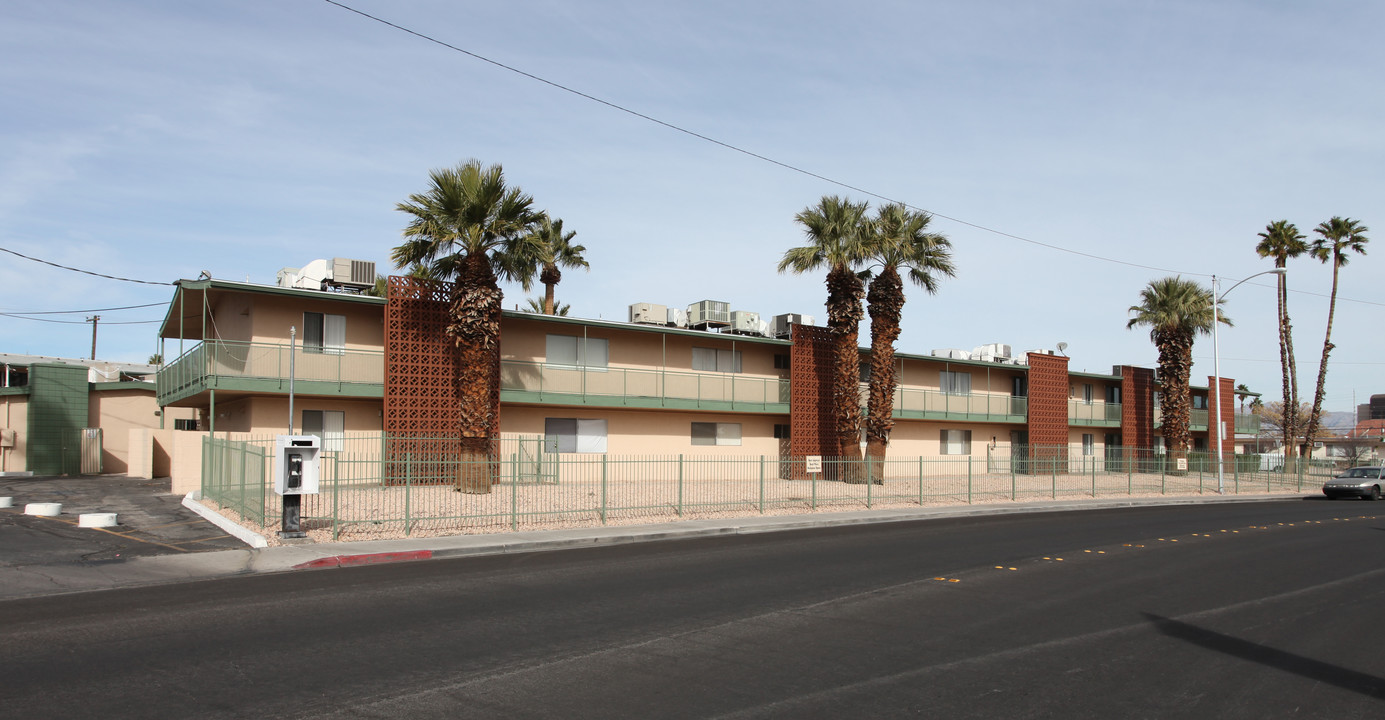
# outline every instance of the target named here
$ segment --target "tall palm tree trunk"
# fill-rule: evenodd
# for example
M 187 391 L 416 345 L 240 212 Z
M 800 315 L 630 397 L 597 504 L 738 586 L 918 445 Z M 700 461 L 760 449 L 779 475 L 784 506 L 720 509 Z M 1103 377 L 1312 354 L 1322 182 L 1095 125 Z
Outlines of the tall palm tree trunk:
M 1184 472 L 1176 470 L 1180 459 L 1186 459 L 1190 443 L 1190 411 L 1189 380 L 1191 364 L 1191 338 L 1176 332 L 1160 332 L 1156 340 L 1159 354 L 1160 381 L 1163 387 L 1162 408 L 1162 430 L 1176 474 Z
M 834 424 L 842 479 L 846 482 L 856 484 L 864 483 L 864 475 L 861 471 L 860 429 L 861 425 L 860 390 L 860 359 L 858 343 L 859 324 L 862 318 L 861 300 L 864 293 L 860 279 L 846 267 L 838 265 L 829 270 L 827 279 L 829 324 L 835 337 L 835 373 L 833 387 Z
M 452 322 L 446 330 L 458 347 L 457 395 L 459 402 L 459 427 L 460 463 L 456 480 L 456 489 L 461 492 L 484 494 L 490 492 L 497 468 L 498 449 L 495 445 L 499 423 L 498 393 L 499 385 L 499 339 L 503 296 L 488 260 L 482 253 L 467 256 L 459 273 L 450 307 Z
M 542 269 L 540 276 L 540 282 L 545 285 L 545 292 L 543 308 L 543 314 L 550 315 L 556 314 L 555 297 L 555 288 L 561 279 L 561 272 L 555 265 L 549 264 Z
M 1290 466 L 1294 444 L 1294 430 L 1296 426 L 1297 393 L 1295 365 L 1292 348 L 1291 329 L 1287 308 L 1287 294 L 1286 279 L 1281 275 L 1278 279 L 1279 333 L 1282 376 L 1283 404 L 1284 411 L 1282 432 L 1285 461 L 1284 472 L 1293 472 Z
M 903 282 L 895 267 L 887 265 L 871 283 L 867 299 L 871 320 L 870 384 L 866 425 L 867 444 L 866 457 L 870 480 L 883 485 L 885 460 L 889 438 L 893 425 L 893 404 L 896 385 L 895 344 L 900 333 L 900 320 L 904 303 Z
M 1330 340 L 1333 326 L 1335 311 L 1335 304 L 1338 288 L 1339 264 L 1334 257 L 1333 268 L 1333 279 L 1325 337 L 1316 387 L 1314 401 L 1307 425 L 1300 455 L 1304 458 L 1310 458 L 1313 444 L 1319 428 L 1321 409 L 1325 388 L 1325 380 L 1330 352 L 1334 346 Z

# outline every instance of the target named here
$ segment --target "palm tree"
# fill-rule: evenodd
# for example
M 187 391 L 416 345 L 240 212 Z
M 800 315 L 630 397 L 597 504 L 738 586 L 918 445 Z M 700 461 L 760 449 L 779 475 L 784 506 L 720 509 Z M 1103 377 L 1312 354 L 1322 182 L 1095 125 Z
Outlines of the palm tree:
M 779 272 L 805 273 L 826 266 L 828 295 L 826 307 L 829 327 L 835 340 L 833 387 L 834 428 L 838 457 L 845 461 L 860 461 L 860 427 L 861 419 L 858 333 L 863 314 L 861 303 L 864 292 L 863 282 L 852 270 L 864 257 L 861 227 L 867 207 L 866 202 L 856 203 L 834 196 L 824 196 L 817 205 L 806 208 L 794 217 L 802 227 L 810 244 L 787 250 L 778 266 Z M 853 483 L 865 482 L 857 462 L 845 462 L 843 480 Z
M 576 235 L 575 231 L 564 232 L 562 219 L 551 219 L 544 213 L 534 229 L 520 245 L 520 253 L 525 256 L 523 262 L 538 270 L 538 280 L 546 287 L 541 313 L 551 315 L 555 314 L 554 295 L 555 287 L 561 280 L 560 267 L 573 268 L 589 268 L 589 264 L 582 255 L 585 251 L 584 246 L 570 243 Z M 532 288 L 533 272 L 525 272 L 520 278 L 522 287 L 526 292 Z
M 1338 286 L 1338 274 L 1340 268 L 1349 262 L 1348 250 L 1365 256 L 1368 239 L 1365 234 L 1369 229 L 1358 221 L 1334 216 L 1328 221 L 1321 223 L 1312 231 L 1320 236 L 1313 241 L 1310 251 L 1313 257 L 1324 263 L 1332 262 L 1333 278 L 1325 337 L 1313 405 L 1307 426 L 1305 440 L 1300 450 L 1301 457 L 1307 457 L 1311 451 L 1312 443 L 1308 438 L 1315 437 L 1319 427 L 1329 355 L 1333 347 L 1331 337 Z
M 1190 410 L 1189 376 L 1192 363 L 1192 347 L 1196 334 L 1211 334 L 1213 323 L 1212 292 L 1193 281 L 1173 276 L 1149 282 L 1141 292 L 1141 303 L 1128 309 L 1133 316 L 1126 327 L 1149 326 L 1151 338 L 1159 352 L 1159 377 L 1162 388 L 1162 432 L 1170 455 L 1175 462 L 1186 457 L 1190 442 L 1189 430 Z M 1232 321 L 1219 311 L 1218 320 L 1230 326 Z
M 883 464 L 893 423 L 893 402 L 896 385 L 895 344 L 900 333 L 900 320 L 905 299 L 899 268 L 907 268 L 910 281 L 922 287 L 930 294 L 936 294 L 939 276 L 955 276 L 950 241 L 942 234 L 927 232 L 931 215 L 910 210 L 902 204 L 895 203 L 880 208 L 875 219 L 865 226 L 865 243 L 870 262 L 879 264 L 882 268 L 871 279 L 867 296 L 867 306 L 871 321 L 870 379 L 866 423 L 866 457 L 872 480 L 883 484 Z
M 516 187 L 507 187 L 500 164 L 484 167 L 474 158 L 454 168 L 437 169 L 430 172 L 430 187 L 426 192 L 414 194 L 395 208 L 412 216 L 403 233 L 405 240 L 390 253 L 398 268 L 411 264 L 417 273 L 453 282 L 447 331 L 458 349 L 456 386 L 459 405 L 459 430 L 462 463 L 457 482 L 458 491 L 490 493 L 495 442 L 499 433 L 499 338 L 503 295 L 497 280 L 518 278 L 523 273 L 513 248 L 532 228 L 539 215 L 531 209 L 533 198 Z
M 1292 329 L 1287 307 L 1287 280 L 1285 274 L 1279 274 L 1277 280 L 1278 325 L 1283 393 L 1283 406 L 1290 409 L 1291 414 L 1298 406 L 1296 365 L 1292 342 Z M 1297 227 L 1285 219 L 1268 224 L 1265 231 L 1258 234 L 1261 239 L 1255 250 L 1260 257 L 1272 257 L 1276 268 L 1285 268 L 1288 259 L 1297 257 L 1308 251 L 1308 247 Z M 1297 419 L 1291 416 L 1282 428 L 1287 467 L 1289 451 L 1293 444 L 1291 434 L 1297 426 Z
M 1239 401 L 1239 413 L 1244 415 L 1245 411 L 1246 398 L 1250 395 L 1250 391 L 1247 385 L 1242 382 L 1235 387 L 1235 392 Z

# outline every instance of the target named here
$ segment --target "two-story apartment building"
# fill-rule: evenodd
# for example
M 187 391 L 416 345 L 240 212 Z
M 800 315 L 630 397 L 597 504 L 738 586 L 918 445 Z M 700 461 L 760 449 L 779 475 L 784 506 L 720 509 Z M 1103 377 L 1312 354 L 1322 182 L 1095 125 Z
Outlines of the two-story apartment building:
M 543 436 L 556 452 L 626 455 L 830 455 L 826 330 L 800 325 L 789 339 L 507 311 L 503 314 L 501 342 L 501 436 Z M 158 374 L 159 405 L 196 409 L 199 430 L 270 435 L 294 430 L 332 438 L 348 432 L 447 432 L 435 421 L 446 416 L 455 376 L 438 320 L 446 311 L 436 296 L 397 294 L 412 281 L 395 278 L 389 298 L 215 280 L 180 280 L 160 331 L 166 355 L 177 357 Z M 1052 352 L 1030 353 L 1019 359 L 962 359 L 900 352 L 891 453 L 900 457 L 980 456 L 1017 446 L 1062 446 L 1069 455 L 1100 457 L 1119 448 L 1159 446 L 1156 381 L 1151 369 L 1122 366 L 1109 375 L 1069 372 L 1066 357 Z M 1232 379 L 1222 378 L 1222 419 L 1238 432 L 1252 432 L 1253 417 L 1236 415 Z M 1208 448 L 1207 388 L 1194 388 L 1193 431 L 1201 447 Z M 1226 453 L 1234 452 L 1234 433 L 1227 433 Z

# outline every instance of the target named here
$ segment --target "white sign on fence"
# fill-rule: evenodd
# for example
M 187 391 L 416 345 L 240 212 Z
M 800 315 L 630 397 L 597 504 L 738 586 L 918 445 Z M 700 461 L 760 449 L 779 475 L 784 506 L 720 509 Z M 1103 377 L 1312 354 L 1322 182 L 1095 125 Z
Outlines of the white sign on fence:
M 806 472 L 809 473 L 822 473 L 822 456 L 805 456 Z
M 1178 471 L 1185 471 L 1188 469 L 1187 458 L 1178 458 L 1176 461 L 1176 466 Z

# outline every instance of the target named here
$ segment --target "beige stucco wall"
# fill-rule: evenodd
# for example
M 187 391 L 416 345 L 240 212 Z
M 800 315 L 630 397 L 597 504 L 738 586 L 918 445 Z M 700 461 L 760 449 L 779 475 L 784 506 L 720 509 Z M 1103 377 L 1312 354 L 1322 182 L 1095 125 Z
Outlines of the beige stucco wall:
M 345 343 L 348 350 L 382 350 L 383 343 L 384 306 L 342 301 L 331 293 L 323 293 L 323 299 L 269 295 L 226 295 L 219 301 L 216 316 L 222 338 L 230 340 L 248 340 L 259 343 L 288 344 L 290 327 L 296 328 L 298 345 L 302 343 L 304 330 L 304 312 L 315 312 L 344 316 L 346 329 Z
M 260 436 L 281 434 L 287 432 L 288 416 L 288 399 L 286 395 L 278 396 L 255 395 L 217 402 L 215 431 L 220 435 L 225 432 L 244 433 Z M 383 429 L 382 400 L 296 396 L 294 402 L 294 432 L 301 431 L 304 410 L 340 411 L 345 413 L 345 431 L 378 431 Z
M 940 373 L 946 371 L 971 374 L 972 393 L 991 393 L 1009 396 L 1012 391 L 1013 378 L 1025 374 L 1024 370 L 1016 366 L 1000 364 L 986 366 L 952 363 L 940 358 L 935 359 L 901 358 L 897 370 L 897 381 L 901 387 L 909 387 L 936 390 L 940 389 Z
M 27 395 L 0 395 L 0 428 L 12 429 L 15 434 L 15 447 L 0 449 L 0 472 L 21 472 L 27 470 L 27 419 L 28 399 Z
M 960 457 L 955 455 L 941 456 L 941 430 L 970 430 L 972 434 L 971 457 L 986 457 L 988 447 L 994 447 L 1008 453 L 1010 445 L 1010 434 L 1012 430 L 1024 430 L 1023 426 L 952 421 L 941 421 L 897 420 L 890 437 L 889 454 L 898 457 L 923 457 L 953 458 Z
M 607 453 L 613 455 L 736 455 L 740 456 L 779 455 L 779 441 L 773 437 L 774 424 L 788 424 L 788 416 L 741 413 L 697 413 L 682 411 L 635 411 L 588 407 L 534 406 L 508 406 L 502 407 L 501 428 L 503 435 L 544 435 L 545 418 L 607 419 Z M 693 446 L 691 438 L 691 422 L 741 423 L 742 440 L 739 446 Z

